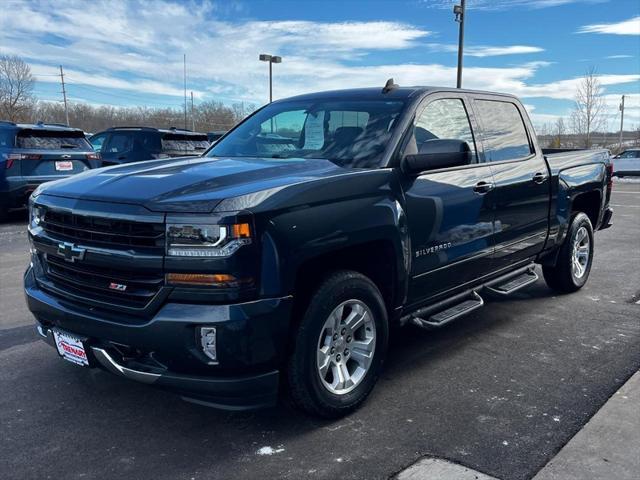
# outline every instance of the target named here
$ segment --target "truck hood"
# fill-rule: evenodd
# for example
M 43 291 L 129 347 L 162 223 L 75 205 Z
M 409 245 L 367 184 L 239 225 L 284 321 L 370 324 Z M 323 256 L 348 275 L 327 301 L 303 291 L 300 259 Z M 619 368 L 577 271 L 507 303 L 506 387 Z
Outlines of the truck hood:
M 92 170 L 66 179 L 53 182 L 42 187 L 39 191 L 48 195 L 76 199 L 141 205 L 153 211 L 195 213 L 211 212 L 222 200 L 320 178 L 343 174 L 346 170 L 326 160 L 318 159 L 210 158 L 200 157 L 189 157 L 134 163 Z

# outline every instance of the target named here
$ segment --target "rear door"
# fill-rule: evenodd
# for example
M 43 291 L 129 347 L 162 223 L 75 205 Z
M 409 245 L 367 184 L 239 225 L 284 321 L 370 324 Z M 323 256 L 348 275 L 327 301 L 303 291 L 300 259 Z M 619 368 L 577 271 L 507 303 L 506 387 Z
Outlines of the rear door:
M 101 152 L 104 165 L 110 165 L 124 163 L 139 160 L 134 157 L 134 132 L 125 130 L 123 131 L 112 131 L 102 145 L 102 149 Z
M 84 136 L 83 132 L 36 129 L 25 129 L 18 132 L 16 139 L 16 154 L 20 154 L 21 175 L 25 177 L 52 177 L 73 175 L 92 168 L 93 149 Z
M 412 279 L 409 294 L 409 304 L 415 304 L 429 297 L 463 285 L 489 272 L 491 268 L 493 248 L 493 229 L 492 192 L 490 187 L 493 182 L 491 167 L 479 162 L 476 146 L 465 97 L 461 94 L 448 93 L 428 96 L 424 107 L 419 107 L 414 124 L 404 147 L 404 154 L 419 151 L 421 142 L 436 138 L 465 140 L 473 153 L 472 164 L 423 172 L 416 177 L 403 176 L 407 215 L 410 231 L 412 256 L 411 273 Z
M 533 257 L 542 250 L 548 234 L 550 195 L 550 174 L 542 152 L 536 145 L 532 136 L 533 131 L 522 105 L 510 97 L 488 96 L 474 96 L 473 106 L 481 127 L 481 136 L 484 158 L 491 167 L 495 183 L 494 201 L 495 225 L 495 242 L 494 265 L 496 269 L 506 268 L 514 263 Z

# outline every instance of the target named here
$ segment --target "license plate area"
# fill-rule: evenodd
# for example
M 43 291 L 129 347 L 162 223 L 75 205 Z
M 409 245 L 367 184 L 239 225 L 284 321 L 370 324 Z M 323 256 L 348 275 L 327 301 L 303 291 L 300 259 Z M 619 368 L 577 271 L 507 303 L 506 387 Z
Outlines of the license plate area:
M 53 329 L 53 333 L 56 347 L 59 354 L 66 360 L 77 365 L 84 366 L 89 366 L 89 362 L 87 356 L 85 347 L 83 341 L 80 337 L 58 329 Z
M 72 171 L 73 169 L 73 162 L 71 161 L 56 161 L 55 163 L 55 167 L 56 171 Z

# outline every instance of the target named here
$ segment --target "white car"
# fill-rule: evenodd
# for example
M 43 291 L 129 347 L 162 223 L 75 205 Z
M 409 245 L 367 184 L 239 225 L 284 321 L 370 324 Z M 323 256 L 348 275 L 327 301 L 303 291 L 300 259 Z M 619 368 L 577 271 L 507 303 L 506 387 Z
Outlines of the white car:
M 631 176 L 640 176 L 640 148 L 624 150 L 622 153 L 614 157 L 613 161 L 614 175 L 618 177 Z

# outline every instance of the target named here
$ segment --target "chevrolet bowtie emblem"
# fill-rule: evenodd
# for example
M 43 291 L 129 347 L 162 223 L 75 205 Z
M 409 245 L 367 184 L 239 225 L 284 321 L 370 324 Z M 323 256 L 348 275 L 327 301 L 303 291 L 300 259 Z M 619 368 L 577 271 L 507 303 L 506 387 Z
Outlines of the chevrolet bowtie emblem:
M 83 260 L 86 250 L 82 248 L 76 246 L 72 243 L 67 242 L 63 242 L 58 245 L 57 253 L 61 256 L 67 261 L 72 263 L 78 260 Z

